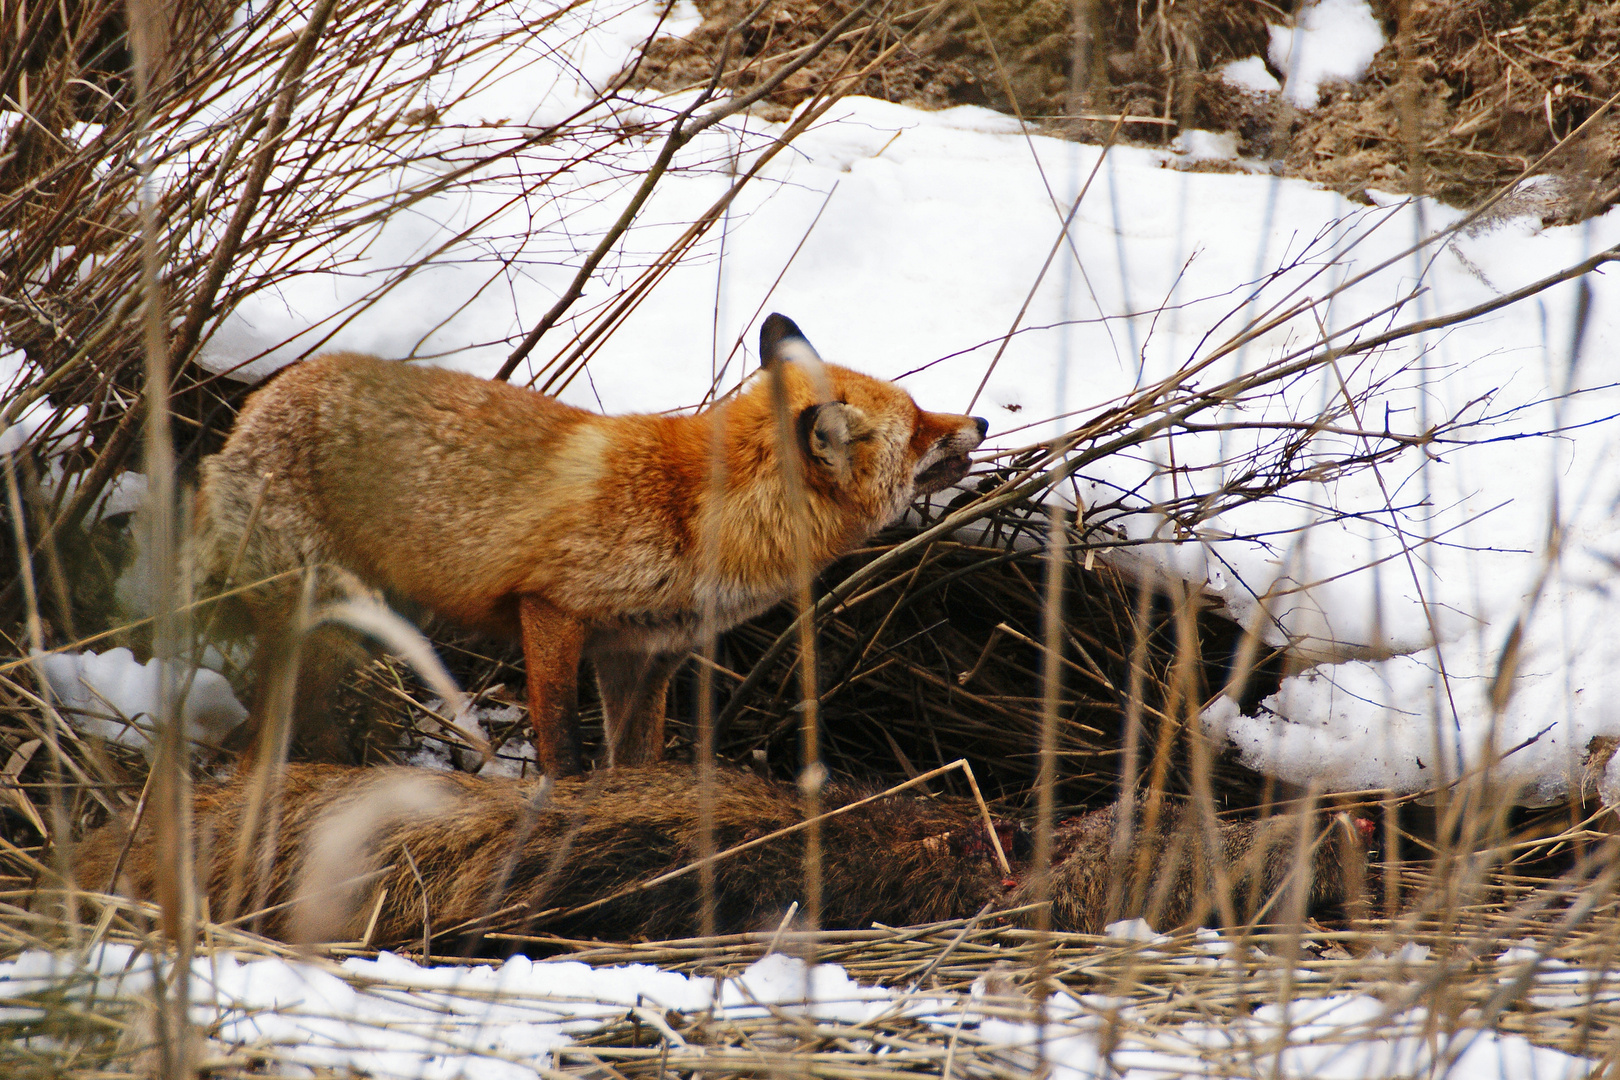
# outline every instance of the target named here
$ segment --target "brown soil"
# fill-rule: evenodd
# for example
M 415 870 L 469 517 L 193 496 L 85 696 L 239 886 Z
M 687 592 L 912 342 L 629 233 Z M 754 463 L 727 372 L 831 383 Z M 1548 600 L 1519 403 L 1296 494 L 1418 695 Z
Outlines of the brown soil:
M 1229 61 L 1266 53 L 1270 25 L 1286 23 L 1298 0 L 1080 0 L 1081 22 L 1069 0 L 945 0 L 874 21 L 862 18 L 841 40 L 783 84 L 758 110 L 777 121 L 831 80 L 859 72 L 893 45 L 893 54 L 862 76 L 849 91 L 924 108 L 979 104 L 1023 117 L 1054 133 L 1095 141 L 1107 135 L 1117 114 L 1143 119 L 1123 126 L 1125 139 L 1161 144 L 1185 127 L 1233 132 L 1245 157 L 1269 163 L 1274 172 L 1313 180 L 1355 197 L 1368 189 L 1429 194 L 1456 205 L 1475 205 L 1518 175 L 1585 121 L 1620 87 L 1620 0 L 1371 0 L 1389 40 L 1360 83 L 1327 85 L 1314 109 L 1298 110 L 1276 95 L 1253 95 L 1224 82 L 1216 72 Z M 1539 169 L 1558 180 L 1543 190 L 1542 215 L 1549 223 L 1582 219 L 1620 200 L 1620 116 L 1602 116 Z M 734 37 L 723 85 L 744 93 L 854 8 L 853 0 L 780 0 Z M 649 85 L 669 89 L 707 83 L 731 31 L 753 6 L 743 0 L 698 0 L 704 24 L 686 39 L 659 38 L 649 50 L 639 75 Z

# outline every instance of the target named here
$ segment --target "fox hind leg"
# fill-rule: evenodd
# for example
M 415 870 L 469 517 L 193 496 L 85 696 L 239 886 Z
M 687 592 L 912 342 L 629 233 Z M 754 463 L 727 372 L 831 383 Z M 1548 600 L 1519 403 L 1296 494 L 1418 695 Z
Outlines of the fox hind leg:
M 630 652 L 601 652 L 593 655 L 604 711 L 604 737 L 608 767 L 657 763 L 663 759 L 666 696 L 671 677 L 683 658 L 680 654 L 653 654 Z

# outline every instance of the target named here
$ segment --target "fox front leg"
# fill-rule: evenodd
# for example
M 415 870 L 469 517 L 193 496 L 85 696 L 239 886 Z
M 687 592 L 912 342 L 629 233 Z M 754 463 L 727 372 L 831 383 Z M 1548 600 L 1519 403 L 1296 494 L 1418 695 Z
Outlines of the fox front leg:
M 519 615 L 528 691 L 529 713 L 535 736 L 537 760 L 546 775 L 554 777 L 578 774 L 582 771 L 577 706 L 578 669 L 586 636 L 585 625 L 535 594 L 525 594 L 519 599 Z

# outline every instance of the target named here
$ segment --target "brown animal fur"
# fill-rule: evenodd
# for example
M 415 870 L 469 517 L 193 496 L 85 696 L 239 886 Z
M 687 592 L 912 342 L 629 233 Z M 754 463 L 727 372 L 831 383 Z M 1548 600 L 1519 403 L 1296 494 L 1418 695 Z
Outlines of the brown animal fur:
M 249 398 L 222 452 L 204 461 L 198 503 L 200 576 L 215 587 L 260 580 L 305 566 L 333 564 L 373 587 L 490 635 L 523 641 L 531 714 L 542 764 L 549 774 L 577 771 L 576 678 L 581 657 L 592 660 L 603 695 L 608 764 L 645 764 L 662 758 L 665 694 L 674 666 L 701 638 L 705 613 L 720 631 L 771 607 L 789 593 L 803 558 L 814 571 L 896 519 L 915 497 L 959 481 L 987 426 L 978 418 L 923 412 L 898 385 L 821 363 L 792 321 L 773 314 L 760 332 L 763 365 L 780 376 L 802 466 L 797 484 L 783 475 L 771 377 L 759 377 L 726 403 L 695 415 L 601 416 L 506 383 L 347 353 L 320 357 L 286 368 Z M 260 637 L 259 676 L 292 651 L 284 639 L 300 585 L 288 579 L 245 596 L 243 615 Z
M 689 769 L 668 765 L 606 770 L 586 779 L 510 781 L 412 769 L 289 765 L 267 876 L 251 853 L 235 870 L 247 779 L 204 789 L 195 798 L 206 890 L 216 914 L 235 896 L 276 908 L 262 919 L 265 932 L 294 941 L 359 940 L 384 888 L 371 941 L 377 945 L 410 944 L 423 938 L 424 891 L 431 932 L 460 938 L 468 927 L 624 939 L 690 936 L 701 928 L 701 889 L 696 872 L 578 914 L 557 914 L 698 860 L 701 834 L 695 778 Z M 1033 900 L 1026 848 L 1008 823 L 997 827 L 1016 864 L 1009 880 L 996 862 L 975 803 L 901 795 L 887 797 L 822 823 L 825 928 L 915 924 L 972 916 L 987 904 L 1013 909 Z M 1059 825 L 1052 912 L 1056 929 L 1097 933 L 1110 916 L 1109 885 L 1124 882 L 1123 903 L 1140 894 L 1153 921 L 1163 928 L 1203 919 L 1215 908 L 1209 877 L 1197 869 L 1183 810 L 1167 805 L 1156 829 L 1140 829 L 1127 859 L 1111 858 L 1117 809 L 1105 807 Z M 802 893 L 802 831 L 717 862 L 715 866 L 715 918 L 722 931 L 769 929 Z M 1240 912 L 1269 899 L 1288 878 L 1298 843 L 1295 818 L 1220 824 L 1221 852 Z M 716 777 L 715 844 L 723 850 L 804 820 L 800 798 L 793 786 L 727 770 Z M 1347 860 L 1363 859 L 1353 830 L 1330 826 L 1310 854 L 1312 901 L 1338 900 L 1345 890 Z M 92 833 L 78 849 L 78 885 L 104 889 L 128 834 L 117 822 Z M 154 895 L 158 871 L 150 830 L 143 827 L 125 858 L 119 890 L 142 899 Z M 824 805 L 843 806 L 866 793 L 833 784 Z

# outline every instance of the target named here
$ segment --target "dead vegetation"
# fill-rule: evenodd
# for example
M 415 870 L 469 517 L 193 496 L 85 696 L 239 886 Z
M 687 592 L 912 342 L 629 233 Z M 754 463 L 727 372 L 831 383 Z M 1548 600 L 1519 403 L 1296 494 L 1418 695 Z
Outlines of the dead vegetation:
M 555 937 L 628 941 L 768 930 L 805 897 L 799 873 L 807 856 L 806 799 L 797 786 L 728 767 L 714 771 L 707 825 L 691 767 L 669 764 L 607 768 L 588 778 L 506 780 L 406 769 L 289 765 L 273 798 L 281 814 L 251 836 L 254 777 L 202 788 L 196 802 L 197 829 L 207 840 L 204 876 L 214 915 L 296 945 L 356 941 L 391 950 L 420 946 L 428 955 L 551 951 Z M 821 793 L 821 893 L 809 921 L 831 930 L 944 922 L 979 914 L 994 922 L 1033 928 L 1050 899 L 1050 928 L 1098 935 L 1116 919 L 1142 917 L 1169 931 L 1217 915 L 1233 925 L 1261 915 L 1366 908 L 1364 832 L 1348 815 L 1295 815 L 1213 821 L 1212 851 L 1186 842 L 1199 831 L 1191 804 L 1157 799 L 1067 817 L 1056 825 L 1051 881 L 1034 872 L 1030 828 L 970 798 L 918 797 L 923 781 L 879 791 L 834 782 Z M 143 900 L 157 900 L 164 872 L 152 826 L 122 820 L 89 834 L 74 857 L 78 880 Z M 971 775 L 959 761 L 925 776 Z M 719 855 L 705 864 L 706 844 Z M 709 881 L 691 871 L 706 865 Z

